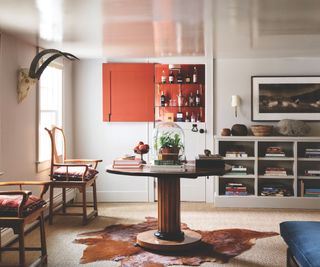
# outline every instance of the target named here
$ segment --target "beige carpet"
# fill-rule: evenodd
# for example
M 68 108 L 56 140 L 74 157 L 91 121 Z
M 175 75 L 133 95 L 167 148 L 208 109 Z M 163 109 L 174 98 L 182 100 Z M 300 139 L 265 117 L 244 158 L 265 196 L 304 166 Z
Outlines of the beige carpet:
M 81 219 L 77 217 L 66 217 L 56 216 L 54 219 L 54 225 L 46 227 L 49 263 L 48 266 L 80 266 L 79 261 L 85 246 L 73 243 L 79 233 L 103 228 L 108 225 L 120 223 L 134 223 L 141 222 L 145 216 L 156 216 L 156 203 L 140 203 L 136 204 L 128 203 L 119 204 L 109 203 L 99 203 L 99 217 L 92 221 L 85 227 L 81 225 Z M 261 231 L 274 231 L 279 232 L 279 223 L 288 220 L 315 220 L 320 221 L 320 211 L 296 210 L 270 209 L 230 209 L 214 208 L 212 204 L 196 203 L 182 203 L 182 221 L 188 224 L 189 228 L 196 229 L 205 230 L 233 228 L 244 228 Z M 233 259 L 227 264 L 221 264 L 205 263 L 201 265 L 202 267 L 221 266 L 285 266 L 286 256 L 286 246 L 281 237 L 279 236 L 258 240 L 253 248 Z M 11 252 L 2 254 L 2 266 L 7 266 L 12 263 L 17 263 L 17 255 Z M 109 267 L 118 266 L 119 264 L 115 262 L 102 261 L 83 265 L 81 266 L 100 266 Z M 26 237 L 29 246 L 38 243 L 38 231 L 35 230 Z M 35 253 L 28 252 L 27 255 L 28 260 L 34 259 Z

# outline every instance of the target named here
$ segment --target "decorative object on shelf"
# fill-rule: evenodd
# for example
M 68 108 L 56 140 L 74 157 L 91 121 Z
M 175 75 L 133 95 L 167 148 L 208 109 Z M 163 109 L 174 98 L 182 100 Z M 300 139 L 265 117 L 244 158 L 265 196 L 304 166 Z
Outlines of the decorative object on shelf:
M 251 128 L 251 130 L 254 136 L 268 136 L 272 135 L 273 131 L 273 126 L 271 125 L 252 125 Z
M 292 119 L 319 121 L 320 105 L 320 76 L 283 76 L 285 77 L 277 76 L 252 76 L 252 96 L 251 100 L 252 112 L 252 121 L 277 121 L 285 118 Z
M 231 107 L 232 106 L 234 108 L 235 112 L 235 117 L 237 117 L 237 110 L 240 105 L 240 97 L 237 95 L 232 95 Z
M 277 125 L 277 129 L 279 133 L 279 134 L 287 136 L 304 136 L 309 133 L 310 129 L 309 125 L 302 121 L 296 120 L 285 119 L 280 121 L 279 121 Z
M 184 159 L 185 155 L 184 154 L 185 141 L 184 140 L 184 133 L 181 127 L 175 123 L 171 122 L 164 122 L 158 124 L 154 130 L 154 160 L 173 160 L 177 162 Z
M 242 124 L 234 124 L 231 129 L 231 134 L 234 136 L 246 136 L 248 134 L 248 130 L 246 126 Z
M 146 162 L 147 161 L 143 160 L 143 154 L 145 154 L 149 152 L 149 146 L 148 144 L 144 144 L 141 140 L 134 148 L 134 153 L 139 154 L 140 154 L 141 158 L 141 163 L 145 164 Z
M 221 131 L 221 136 L 230 136 L 231 134 L 231 130 L 228 128 L 223 128 Z

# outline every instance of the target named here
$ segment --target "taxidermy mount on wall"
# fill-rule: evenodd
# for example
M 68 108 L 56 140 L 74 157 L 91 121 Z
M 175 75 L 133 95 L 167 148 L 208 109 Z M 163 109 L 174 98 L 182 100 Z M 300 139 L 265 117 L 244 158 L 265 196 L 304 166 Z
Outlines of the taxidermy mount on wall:
M 75 56 L 69 53 L 64 52 L 54 49 L 46 49 L 36 54 L 32 61 L 29 69 L 25 68 L 19 69 L 18 74 L 18 89 L 17 87 L 18 95 L 18 103 L 21 103 L 25 99 L 28 94 L 29 90 L 36 86 L 36 82 L 40 79 L 41 75 L 47 66 L 54 60 L 62 56 L 70 60 L 80 59 Z M 52 54 L 40 65 L 39 62 L 43 56 L 48 54 Z

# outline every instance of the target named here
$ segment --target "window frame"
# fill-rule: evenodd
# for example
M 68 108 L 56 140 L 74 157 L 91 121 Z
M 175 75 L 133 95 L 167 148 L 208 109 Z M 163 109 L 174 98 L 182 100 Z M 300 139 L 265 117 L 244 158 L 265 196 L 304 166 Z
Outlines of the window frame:
M 41 114 L 40 103 L 41 92 L 40 85 L 40 81 L 38 81 L 36 87 L 37 94 L 36 95 L 37 106 L 36 119 L 37 123 L 36 138 L 36 171 L 37 173 L 45 171 L 49 169 L 51 165 L 51 158 L 49 159 L 44 160 L 40 160 L 40 118 Z M 61 125 L 59 126 L 63 127 L 64 123 L 64 117 L 65 101 L 65 97 L 64 70 L 65 72 L 63 61 L 62 59 L 57 61 L 49 63 L 48 67 L 53 67 L 62 70 L 62 79 L 61 84 L 62 82 L 61 99 Z M 42 61 L 39 63 L 41 64 L 44 62 Z

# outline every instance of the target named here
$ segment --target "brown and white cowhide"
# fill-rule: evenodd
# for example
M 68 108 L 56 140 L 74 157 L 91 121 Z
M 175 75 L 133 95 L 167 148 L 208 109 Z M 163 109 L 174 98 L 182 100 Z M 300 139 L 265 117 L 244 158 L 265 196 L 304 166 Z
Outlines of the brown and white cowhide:
M 145 222 L 137 224 L 126 225 L 122 224 L 108 226 L 103 230 L 80 234 L 81 238 L 75 240 L 75 243 L 85 244 L 87 247 L 84 251 L 80 263 L 86 263 L 105 260 L 111 260 L 121 262 L 120 267 L 162 267 L 172 265 L 185 265 L 198 266 L 204 262 L 215 262 L 226 263 L 232 258 L 251 248 L 255 243 L 255 239 L 270 237 L 278 235 L 278 233 L 272 232 L 261 232 L 244 229 L 229 229 L 209 231 L 195 231 L 202 235 L 202 243 L 195 249 L 184 252 L 166 253 L 157 253 L 153 251 L 147 251 L 139 246 L 135 246 L 136 237 L 138 233 L 158 228 L 156 218 L 147 217 Z M 186 224 L 182 224 L 182 229 L 189 229 Z

